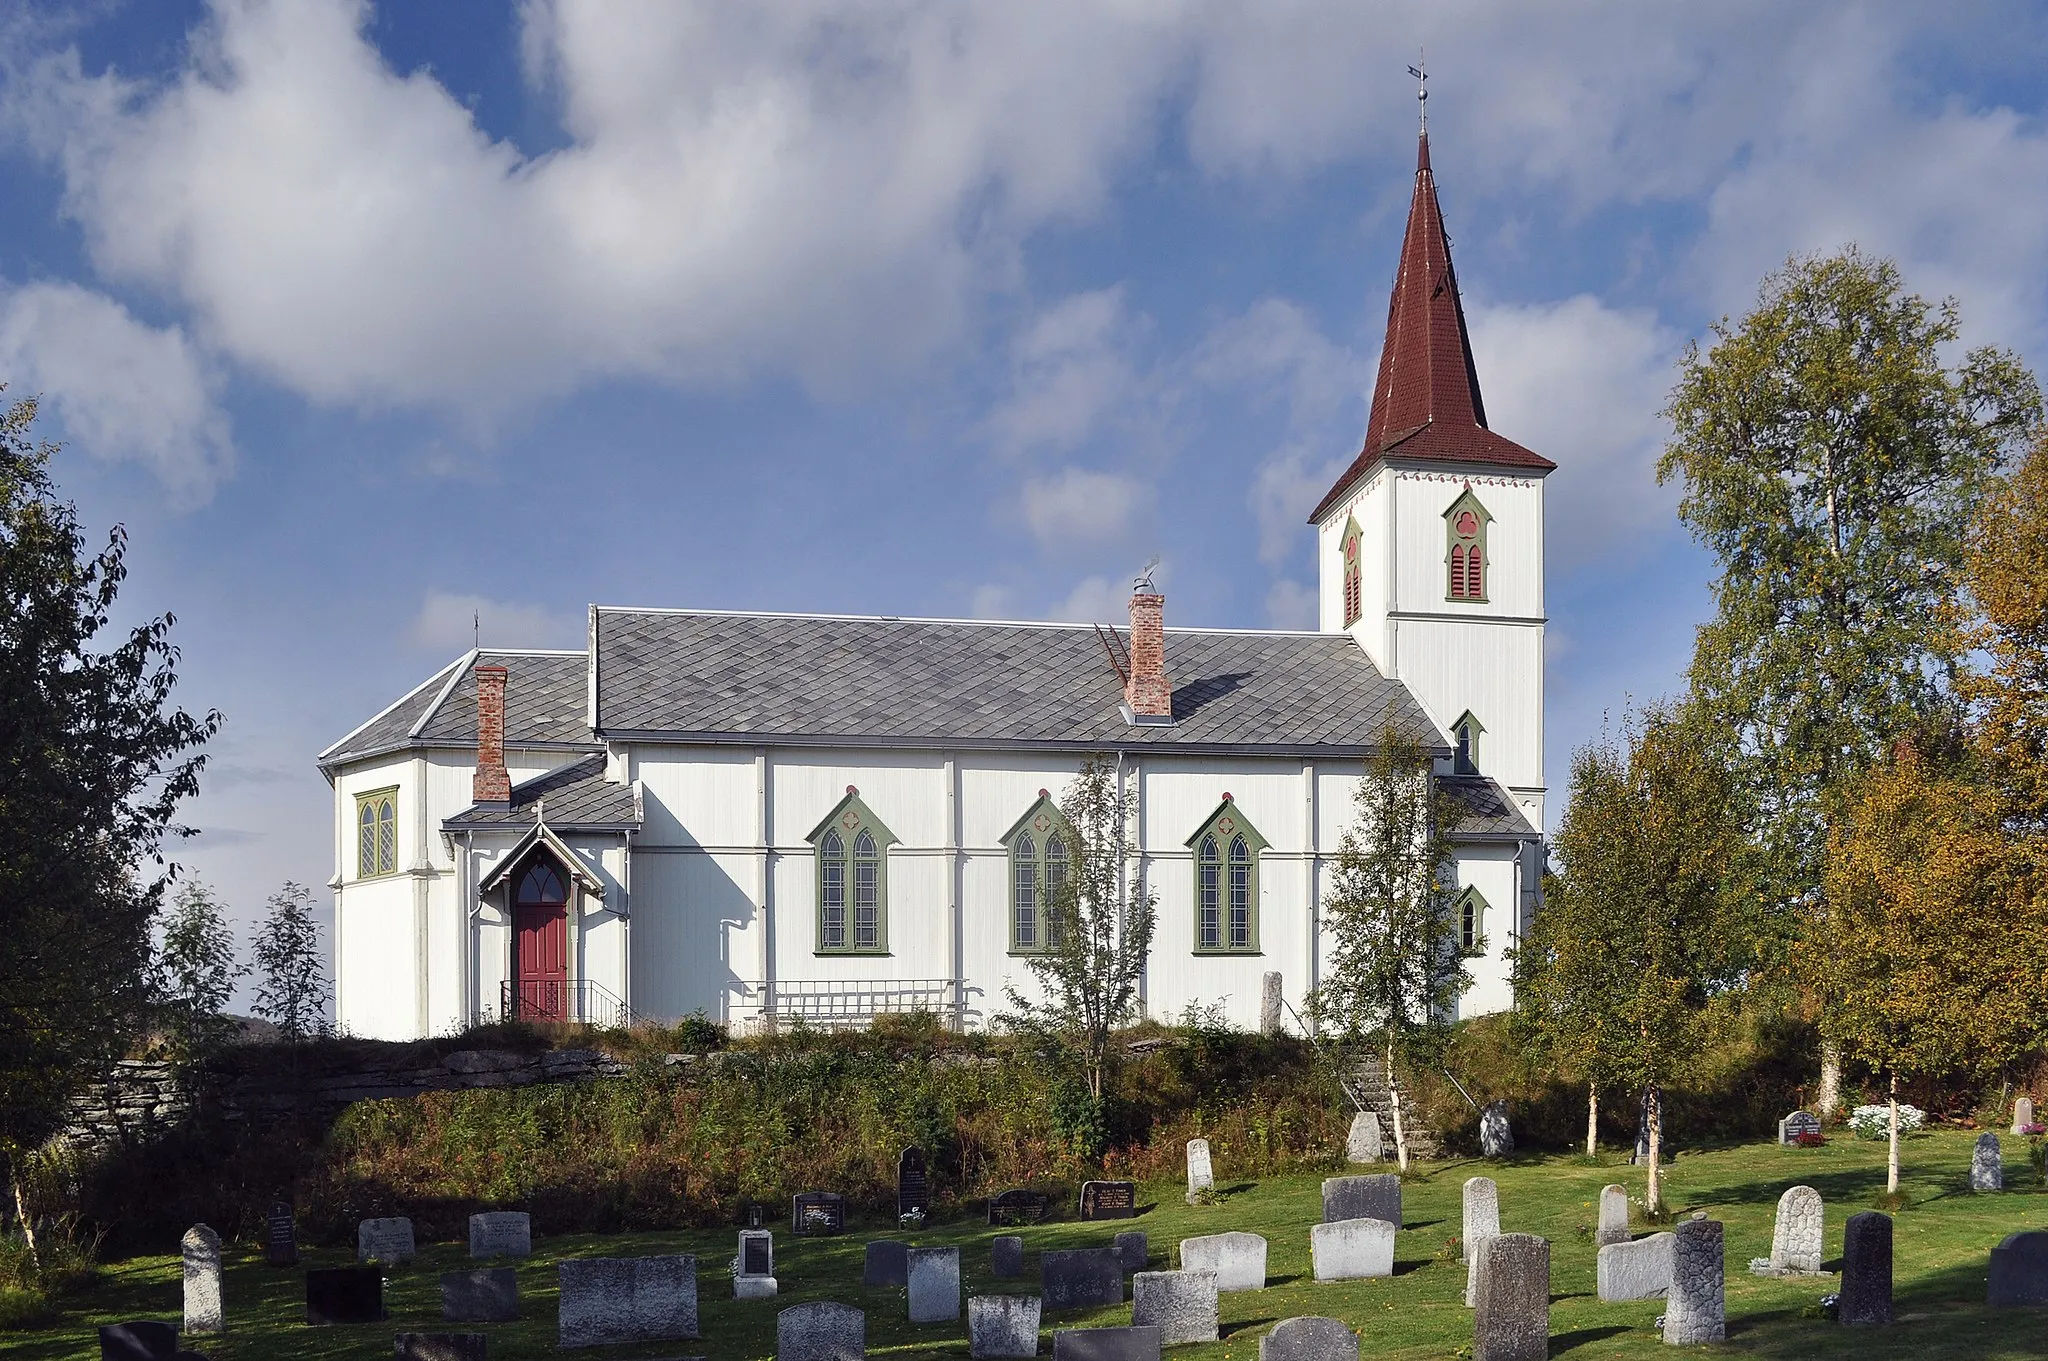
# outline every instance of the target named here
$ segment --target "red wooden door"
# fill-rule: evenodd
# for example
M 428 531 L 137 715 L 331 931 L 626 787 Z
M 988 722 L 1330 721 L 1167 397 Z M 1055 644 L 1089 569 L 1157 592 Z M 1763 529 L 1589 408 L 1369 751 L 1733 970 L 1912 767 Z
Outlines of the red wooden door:
M 517 1015 L 523 1019 L 560 1022 L 573 1019 L 568 983 L 567 908 L 564 880 L 554 865 L 545 858 L 537 858 L 520 878 L 513 913 L 517 986 Z

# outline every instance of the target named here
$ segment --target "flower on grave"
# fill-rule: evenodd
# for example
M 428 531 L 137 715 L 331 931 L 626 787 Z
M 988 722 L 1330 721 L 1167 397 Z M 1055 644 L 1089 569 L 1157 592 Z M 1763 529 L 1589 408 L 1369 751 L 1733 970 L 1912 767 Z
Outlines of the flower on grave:
M 1828 1141 L 1818 1130 L 1806 1130 L 1799 1133 L 1795 1136 L 1794 1141 L 1797 1147 L 1811 1148 L 1824 1146 Z M 1902 1130 L 1904 1127 L 1902 1110 Z
M 731 1277 L 738 1278 L 742 1273 L 742 1261 L 740 1257 L 736 1256 L 730 1260 L 728 1273 Z
M 925 1212 L 920 1208 L 914 1208 L 899 1215 L 899 1225 L 904 1228 L 913 1229 L 921 1226 L 925 1219 Z
M 2032 1137 L 2041 1136 L 2048 1133 L 2048 1126 L 2040 1123 L 2030 1123 L 2019 1128 L 2017 1132 L 2023 1136 Z
M 1886 1105 L 1863 1105 L 1855 1108 L 1848 1120 L 1849 1127 L 1860 1138 L 1876 1140 L 1889 1138 L 1891 1119 L 1890 1107 Z M 1898 1105 L 1898 1128 L 1902 1136 L 1916 1132 L 1924 1125 L 1926 1114 L 1918 1108 L 1903 1102 Z

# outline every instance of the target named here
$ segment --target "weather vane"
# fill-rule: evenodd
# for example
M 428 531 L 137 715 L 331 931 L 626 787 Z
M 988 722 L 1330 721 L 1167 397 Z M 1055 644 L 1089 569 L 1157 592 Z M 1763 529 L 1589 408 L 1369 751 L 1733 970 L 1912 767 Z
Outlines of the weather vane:
M 1407 67 L 1408 73 L 1418 79 L 1418 98 L 1422 130 L 1426 133 L 1427 121 L 1427 103 L 1428 94 L 1426 86 L 1427 74 L 1423 50 L 1418 48 L 1418 63 Z

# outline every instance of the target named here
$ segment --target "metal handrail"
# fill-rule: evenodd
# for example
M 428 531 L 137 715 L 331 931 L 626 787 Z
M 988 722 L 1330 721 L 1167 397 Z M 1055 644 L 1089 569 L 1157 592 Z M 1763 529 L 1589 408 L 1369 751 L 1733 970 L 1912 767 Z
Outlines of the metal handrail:
M 609 1029 L 629 1028 L 638 1019 L 624 1001 L 602 984 L 590 979 L 559 980 L 509 979 L 501 982 L 501 1019 L 554 1024 L 586 1023 Z

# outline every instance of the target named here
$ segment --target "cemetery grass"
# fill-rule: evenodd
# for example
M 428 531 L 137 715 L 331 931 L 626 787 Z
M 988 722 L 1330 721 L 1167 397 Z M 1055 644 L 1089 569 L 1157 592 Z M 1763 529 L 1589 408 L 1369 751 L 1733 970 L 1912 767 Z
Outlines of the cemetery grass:
M 1667 1356 L 1653 1323 L 1663 1302 L 1598 1303 L 1592 1235 L 1600 1187 L 1618 1181 L 1639 1197 L 1644 1179 L 1616 1153 L 1598 1161 L 1535 1154 L 1490 1164 L 1464 1158 L 1420 1165 L 1407 1181 L 1394 1278 L 1318 1285 L 1311 1277 L 1308 1232 L 1320 1215 L 1319 1174 L 1232 1179 L 1228 1146 L 1216 1146 L 1217 1203 L 1191 1208 L 1178 1183 L 1143 1186 L 1136 1220 L 1052 1223 L 997 1231 L 974 1219 L 937 1223 L 913 1235 L 870 1221 L 835 1239 L 792 1239 L 785 1223 L 775 1226 L 779 1299 L 735 1303 L 725 1271 L 735 1249 L 735 1230 L 600 1235 L 535 1235 L 535 1256 L 518 1264 L 524 1320 L 516 1324 L 446 1325 L 439 1318 L 438 1272 L 471 1267 L 464 1244 L 424 1244 L 418 1261 L 389 1273 L 387 1323 L 359 1327 L 305 1328 L 301 1270 L 265 1269 L 255 1245 L 229 1244 L 225 1294 L 230 1333 L 190 1343 L 217 1361 L 389 1357 L 393 1331 L 483 1330 L 495 1361 L 556 1356 L 556 1257 L 697 1253 L 702 1342 L 588 1349 L 575 1355 L 620 1359 L 699 1354 L 718 1360 L 772 1357 L 777 1309 L 826 1298 L 865 1309 L 871 1355 L 966 1361 L 965 1314 L 957 1325 L 910 1326 L 903 1290 L 861 1288 L 864 1242 L 881 1236 L 962 1248 L 963 1294 L 1036 1291 L 1037 1254 L 1045 1248 L 1107 1245 L 1119 1229 L 1147 1232 L 1155 1270 L 1169 1268 L 1179 1238 L 1236 1229 L 1260 1233 L 1270 1241 L 1267 1290 L 1222 1295 L 1222 1341 L 1169 1350 L 1187 1361 L 1250 1361 L 1271 1324 L 1290 1315 L 1333 1315 L 1359 1330 L 1369 1358 L 1469 1357 L 1473 1323 L 1461 1300 L 1465 1270 L 1445 1243 L 1459 1234 L 1463 1179 L 1488 1174 L 1499 1182 L 1502 1230 L 1539 1233 L 1552 1241 L 1551 1355 L 1591 1358 Z M 2000 1195 L 1973 1195 L 1966 1185 L 1974 1132 L 1934 1131 L 1905 1142 L 1903 1188 L 1909 1203 L 1895 1224 L 1895 1327 L 1852 1330 L 1808 1314 L 1839 1277 L 1771 1280 L 1749 1276 L 1748 1259 L 1768 1254 L 1776 1199 L 1791 1184 L 1813 1185 L 1826 1199 L 1826 1265 L 1838 1271 L 1845 1218 L 1874 1204 L 1884 1189 L 1884 1145 L 1842 1137 L 1810 1151 L 1755 1144 L 1680 1153 L 1669 1171 L 1668 1197 L 1682 1213 L 1700 1209 L 1727 1223 L 1728 1352 L 1763 1357 L 2021 1358 L 2048 1354 L 2048 1311 L 1984 1307 L 1987 1252 L 2009 1232 L 2048 1226 L 2048 1192 L 2023 1186 Z M 92 1325 L 134 1317 L 178 1318 L 181 1297 L 176 1257 L 143 1257 L 107 1264 L 90 1287 L 57 1300 L 59 1314 L 38 1328 L 0 1334 L 0 1355 L 25 1361 L 86 1361 L 98 1355 Z M 992 1280 L 987 1245 L 993 1232 L 1018 1232 L 1026 1242 L 1026 1277 Z M 1051 1328 L 1128 1323 L 1129 1305 L 1047 1317 L 1039 1355 L 1049 1357 Z M 349 1264 L 353 1255 L 338 1249 L 310 1249 L 300 1267 Z M 2006 1140 L 2015 1182 L 2032 1181 L 2016 1139 Z

